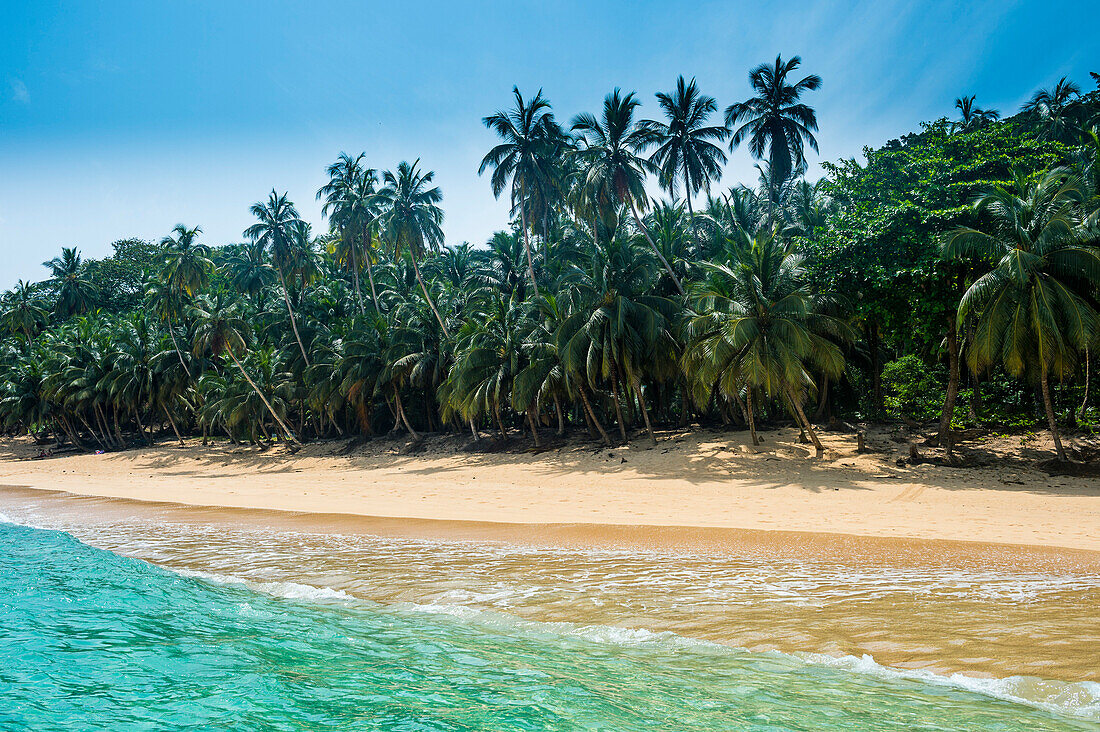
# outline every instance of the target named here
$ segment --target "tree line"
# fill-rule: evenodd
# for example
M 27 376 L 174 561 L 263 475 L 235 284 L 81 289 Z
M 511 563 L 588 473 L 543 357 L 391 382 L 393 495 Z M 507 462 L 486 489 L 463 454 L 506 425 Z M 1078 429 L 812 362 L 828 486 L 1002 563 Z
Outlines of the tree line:
M 541 90 L 529 98 L 514 88 L 510 107 L 483 119 L 499 139 L 480 164 L 495 196 L 507 195 L 513 223 L 480 247 L 444 244 L 442 192 L 419 160 L 379 172 L 361 155 L 342 154 L 327 169 L 328 181 L 316 194 L 330 230 L 316 236 L 284 192 L 253 204 L 244 244 L 207 247 L 200 227 L 179 225 L 157 245 L 125 239 L 111 258 L 87 261 L 72 247 L 45 264 L 51 275 L 41 283 L 20 282 L 1 298 L 0 421 L 6 430 L 103 450 L 150 442 L 157 430 L 257 444 L 396 432 L 470 431 L 472 438 L 528 432 L 535 445 L 577 427 L 608 446 L 643 435 L 654 442 L 661 427 L 711 423 L 747 429 L 755 445 L 759 424 L 790 420 L 822 455 L 815 424 L 833 415 L 939 419 L 938 438 L 950 454 L 959 425 L 984 419 L 1041 418 L 1053 433 L 1059 459 L 1066 459 L 1058 424 L 1096 418 L 1087 382 L 1100 340 L 1100 96 L 1064 79 L 1006 120 L 966 96 L 956 101 L 960 119 L 936 121 L 857 159 L 826 163 L 823 179 L 807 181 L 806 146 L 816 151 L 817 116 L 805 98 L 823 84 L 819 76 L 799 74 L 800 58 L 777 58 L 750 71 L 751 96 L 724 109 L 682 76 L 671 91 L 656 94 L 661 119 L 641 119 L 637 94 L 611 91 L 598 114 L 582 113 L 562 125 Z M 759 163 L 757 184 L 717 188 L 728 154 L 743 144 Z

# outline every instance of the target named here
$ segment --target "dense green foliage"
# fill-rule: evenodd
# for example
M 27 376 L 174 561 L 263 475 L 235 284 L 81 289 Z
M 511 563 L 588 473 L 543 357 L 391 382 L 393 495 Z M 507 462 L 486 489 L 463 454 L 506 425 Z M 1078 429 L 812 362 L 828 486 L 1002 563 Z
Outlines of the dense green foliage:
M 120 448 L 158 428 L 249 441 L 449 430 L 527 430 L 538 445 L 544 430 L 581 426 L 606 443 L 667 425 L 712 421 L 755 429 L 759 422 L 792 419 L 821 450 L 812 422 L 828 417 L 941 419 L 941 438 L 961 422 L 1094 419 L 1096 398 L 1088 394 L 1087 377 L 1100 346 L 1100 147 L 1096 133 L 1098 98 L 1067 83 L 1037 95 L 1021 113 L 1007 119 L 959 99 L 960 121 L 939 120 L 856 159 L 827 164 L 822 181 L 804 181 L 804 145 L 815 147 L 816 117 L 806 98 L 822 84 L 813 74 L 796 81 L 797 57 L 752 70 L 753 97 L 726 108 L 726 126 L 709 121 L 719 106 L 684 79 L 658 99 L 664 120 L 639 120 L 637 95 L 612 91 L 599 115 L 579 114 L 566 132 L 541 92 L 528 99 L 514 89 L 514 106 L 483 120 L 502 140 L 481 163 L 496 196 L 508 191 L 515 224 L 479 248 L 443 243 L 441 192 L 418 160 L 379 174 L 359 156 L 343 155 L 326 170 L 331 181 L 318 192 L 331 230 L 316 238 L 286 195 L 276 191 L 250 208 L 257 222 L 244 232 L 249 243 L 210 247 L 200 244 L 201 229 L 179 225 L 158 244 L 124 239 L 105 260 L 85 260 L 72 248 L 47 263 L 50 279 L 35 285 L 21 282 L 1 300 L 0 421 L 8 431 L 55 435 L 83 447 Z M 760 185 L 715 191 L 727 139 L 762 161 Z M 672 200 L 650 200 L 650 181 L 670 193 Z M 679 193 L 707 194 L 697 212 Z

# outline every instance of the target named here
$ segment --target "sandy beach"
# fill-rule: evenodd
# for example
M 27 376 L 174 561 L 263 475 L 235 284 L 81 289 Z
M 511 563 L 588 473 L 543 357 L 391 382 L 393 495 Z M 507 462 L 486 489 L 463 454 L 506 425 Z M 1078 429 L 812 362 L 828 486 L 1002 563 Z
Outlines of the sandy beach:
M 874 452 L 859 454 L 852 434 L 826 434 L 826 458 L 814 461 L 794 430 L 767 431 L 759 448 L 749 446 L 746 432 L 699 431 L 664 435 L 656 448 L 641 438 L 625 448 L 597 449 L 589 443 L 568 443 L 536 454 L 519 450 L 468 452 L 461 437 L 432 437 L 412 447 L 403 440 L 376 440 L 349 450 L 347 441 L 311 444 L 293 456 L 278 448 L 263 452 L 243 446 L 163 443 L 153 447 L 108 454 L 72 454 L 32 460 L 37 450 L 29 441 L 7 441 L 0 462 L 0 484 L 79 494 L 218 507 L 249 508 L 395 518 L 523 524 L 563 524 L 744 529 L 845 534 L 872 537 L 967 541 L 1100 551 L 1100 481 L 1089 477 L 1051 476 L 1034 466 L 1045 446 L 1015 437 L 988 442 L 984 447 L 997 460 L 983 467 L 957 468 L 931 464 L 897 465 L 907 446 L 881 432 L 868 441 Z

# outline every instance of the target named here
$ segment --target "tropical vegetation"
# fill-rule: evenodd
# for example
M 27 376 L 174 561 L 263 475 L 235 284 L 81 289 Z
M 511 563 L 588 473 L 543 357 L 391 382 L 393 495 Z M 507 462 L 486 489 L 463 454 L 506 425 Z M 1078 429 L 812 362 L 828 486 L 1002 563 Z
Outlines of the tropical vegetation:
M 955 103 L 961 118 L 935 120 L 856 159 L 823 163 L 824 177 L 807 181 L 806 147 L 817 151 L 817 117 L 811 103 L 823 80 L 799 73 L 800 58 L 777 58 L 750 71 L 752 95 L 725 108 L 684 77 L 655 96 L 661 119 L 642 119 L 638 94 L 613 89 L 597 114 L 582 113 L 561 125 L 541 89 L 529 97 L 513 88 L 511 106 L 482 120 L 499 139 L 479 166 L 495 196 L 507 193 L 513 222 L 480 247 L 443 241 L 443 193 L 419 159 L 379 172 L 362 155 L 340 154 L 317 193 L 329 230 L 315 235 L 286 193 L 275 189 L 253 206 L 243 242 L 210 247 L 198 226 L 179 224 L 158 243 L 122 240 L 111 257 L 91 261 L 69 246 L 45 264 L 50 274 L 42 283 L 19 282 L 0 298 L 0 423 L 6 431 L 62 440 L 77 448 L 111 450 L 150 442 L 160 433 L 256 444 L 433 432 L 516 439 L 527 433 L 537 448 L 572 431 L 608 445 L 701 424 L 748 430 L 754 444 L 761 424 L 794 423 L 821 456 L 820 424 L 833 418 L 938 420 L 937 439 L 951 452 L 961 425 L 1003 422 L 1043 425 L 1053 433 L 1058 459 L 1069 458 L 1059 432 L 1100 421 L 1092 373 L 1100 344 L 1100 96 L 1064 79 L 1006 118 L 963 95 Z M 743 143 L 758 164 L 759 182 L 721 188 L 722 167 Z

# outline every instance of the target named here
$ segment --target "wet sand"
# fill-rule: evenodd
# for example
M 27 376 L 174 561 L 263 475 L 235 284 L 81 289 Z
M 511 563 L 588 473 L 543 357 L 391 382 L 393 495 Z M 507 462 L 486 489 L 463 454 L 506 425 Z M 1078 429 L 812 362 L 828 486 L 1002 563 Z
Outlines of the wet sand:
M 759 448 L 746 444 L 745 432 L 698 431 L 666 435 L 655 448 L 640 438 L 626 448 L 600 449 L 576 442 L 545 452 L 464 453 L 464 438 L 429 438 L 411 455 L 405 442 L 378 439 L 344 456 L 344 442 L 309 445 L 296 455 L 223 445 L 204 449 L 192 440 L 185 449 L 171 443 L 117 453 L 72 455 L 34 461 L 28 440 L 0 445 L 0 483 L 83 494 L 199 505 L 383 517 L 511 524 L 570 524 L 663 527 L 645 532 L 675 543 L 696 529 L 713 528 L 848 534 L 869 537 L 956 540 L 1100 551 L 1100 479 L 1048 475 L 1033 467 L 1047 445 L 1015 437 L 999 440 L 992 466 L 968 469 L 927 464 L 898 467 L 896 460 L 908 447 L 881 434 L 868 441 L 874 452 L 858 454 L 852 434 L 825 434 L 826 458 L 815 461 L 795 430 L 767 431 Z

